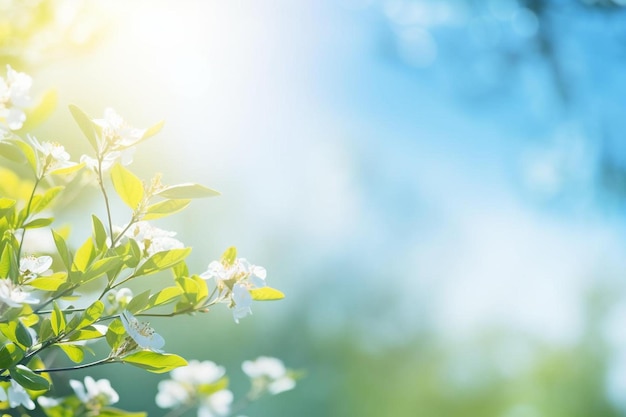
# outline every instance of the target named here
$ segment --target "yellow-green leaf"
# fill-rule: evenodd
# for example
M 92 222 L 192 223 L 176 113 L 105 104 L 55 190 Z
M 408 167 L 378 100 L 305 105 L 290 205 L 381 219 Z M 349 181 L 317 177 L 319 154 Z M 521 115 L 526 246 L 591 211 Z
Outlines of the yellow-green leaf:
M 146 208 L 146 213 L 143 218 L 143 220 L 152 220 L 164 217 L 178 212 L 186 208 L 190 204 L 191 200 L 189 199 L 175 199 L 173 200 L 168 200 L 157 203 L 151 205 Z
M 163 373 L 168 372 L 176 368 L 187 365 L 187 361 L 183 358 L 177 355 L 171 354 L 165 354 L 143 350 L 124 357 L 122 361 L 154 373 Z
M 69 359 L 76 363 L 82 362 L 84 358 L 84 350 L 79 346 L 71 344 L 58 344 L 57 346 L 66 354 Z
M 204 198 L 208 197 L 219 196 L 219 192 L 201 185 L 193 183 L 186 183 L 167 187 L 155 194 L 161 197 L 171 199 L 185 199 Z
M 58 335 L 65 330 L 66 325 L 66 321 L 65 316 L 62 310 L 61 310 L 56 302 L 53 302 L 53 308 L 50 319 L 52 330 L 55 336 Z
M 282 292 L 276 289 L 269 287 L 261 287 L 263 288 L 253 289 L 249 290 L 253 300 L 260 301 L 270 301 L 283 299 L 286 296 Z
M 133 210 L 136 210 L 139 204 L 143 200 L 144 194 L 143 182 L 130 171 L 118 163 L 111 170 L 111 178 L 116 191 L 124 203 Z

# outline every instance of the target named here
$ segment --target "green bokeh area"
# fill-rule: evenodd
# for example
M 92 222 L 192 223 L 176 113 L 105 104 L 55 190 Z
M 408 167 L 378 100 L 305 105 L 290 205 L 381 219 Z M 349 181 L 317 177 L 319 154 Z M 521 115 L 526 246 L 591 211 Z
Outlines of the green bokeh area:
M 163 131 L 139 146 L 131 168 L 143 181 L 160 171 L 166 183 L 196 182 L 222 192 L 220 197 L 193 201 L 186 211 L 154 223 L 194 249 L 187 260 L 191 272 L 199 274 L 229 246 L 237 246 L 240 255 L 268 270 L 267 284 L 286 293 L 285 300 L 253 303 L 253 314 L 236 323 L 225 304 L 191 316 L 150 319 L 151 326 L 166 340 L 165 351 L 225 366 L 236 403 L 250 388 L 240 363 L 261 356 L 275 356 L 303 375 L 294 390 L 258 400 L 240 413 L 245 416 L 352 417 L 614 417 L 626 415 L 626 310 L 624 217 L 626 86 L 623 76 L 624 1 L 485 1 L 384 0 L 223 2 L 217 1 L 92 2 L 0 0 L 0 75 L 6 63 L 33 76 L 36 101 L 53 88 L 57 103 L 47 120 L 31 130 L 41 140 L 59 140 L 75 160 L 91 150 L 67 108 L 74 103 L 97 118 L 110 105 L 135 127 L 147 127 L 165 119 Z M 70 394 L 68 379 L 107 378 L 120 395 L 119 408 L 161 416 L 167 413 L 155 405 L 158 382 L 166 378 L 127 365 L 113 364 L 54 375 L 54 395 Z M 55 227 L 72 223 L 70 243 L 75 249 L 91 232 L 91 215 L 106 216 L 97 188 L 76 184 L 57 208 Z M 130 286 L 134 291 L 173 285 L 168 272 L 139 279 Z M 115 224 L 125 224 L 130 213 L 121 201 L 111 203 Z M 55 367 L 72 365 L 60 352 L 51 359 Z M 85 291 L 97 295 L 105 283 L 93 281 Z

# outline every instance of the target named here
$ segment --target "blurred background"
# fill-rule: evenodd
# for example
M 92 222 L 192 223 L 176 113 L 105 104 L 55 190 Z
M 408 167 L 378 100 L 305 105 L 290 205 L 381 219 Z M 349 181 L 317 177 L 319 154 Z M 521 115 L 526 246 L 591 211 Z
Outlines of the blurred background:
M 194 248 L 188 265 L 199 273 L 228 246 L 237 245 L 240 255 L 268 269 L 268 282 L 288 295 L 281 303 L 255 303 L 252 315 L 236 325 L 227 309 L 217 308 L 206 315 L 151 322 L 167 340 L 166 349 L 189 358 L 209 359 L 227 367 L 236 397 L 248 389 L 239 363 L 261 355 L 279 356 L 292 368 L 307 370 L 297 389 L 251 405 L 246 416 L 603 417 L 626 415 L 626 140 L 626 0 L 350 0 L 162 1 L 0 0 L 0 62 L 32 74 L 36 96 L 54 87 L 59 105 L 49 121 L 35 130 L 39 139 L 61 141 L 76 159 L 89 148 L 66 107 L 73 102 L 95 117 L 111 105 L 133 126 L 146 127 L 165 118 L 165 130 L 138 149 L 132 169 L 145 179 L 160 171 L 166 184 L 192 180 L 222 191 L 222 197 L 196 201 L 186 213 L 156 223 L 159 227 L 178 231 L 177 238 Z M 110 366 L 84 373 L 109 378 L 121 397 L 119 407 L 164 415 L 153 403 L 159 377 L 130 367 Z M 89 212 L 104 215 L 96 190 L 85 189 L 84 199 L 71 203 L 67 219 L 84 216 L 84 229 L 73 230 L 77 243 L 89 232 Z M 118 224 L 124 223 L 129 215 L 121 205 L 114 207 Z

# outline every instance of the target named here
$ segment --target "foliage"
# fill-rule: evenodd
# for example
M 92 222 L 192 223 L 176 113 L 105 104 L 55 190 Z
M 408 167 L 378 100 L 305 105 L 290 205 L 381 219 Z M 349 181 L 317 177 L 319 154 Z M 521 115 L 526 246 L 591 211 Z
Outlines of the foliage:
M 71 113 L 94 152 L 73 162 L 62 144 L 40 140 L 24 131 L 29 126 L 43 121 L 51 101 L 44 100 L 34 107 L 28 94 L 32 81 L 30 77 L 7 66 L 7 77 L 0 79 L 0 155 L 9 161 L 12 168 L 1 170 L 0 223 L 0 408 L 43 410 L 49 417 L 76 416 L 142 416 L 146 414 L 110 408 L 119 398 L 107 380 L 69 381 L 75 394 L 62 398 L 46 397 L 55 384 L 53 374 L 108 364 L 126 364 L 154 373 L 173 372 L 174 379 L 160 389 L 161 406 L 175 410 L 197 406 L 203 415 L 229 415 L 233 398 L 222 368 L 215 379 L 207 382 L 205 373 L 195 383 L 182 375 L 192 375 L 211 365 L 194 361 L 189 363 L 181 356 L 163 351 L 165 341 L 142 317 L 172 317 L 185 314 L 205 313 L 215 304 L 224 304 L 232 310 L 235 322 L 249 314 L 253 300 L 276 300 L 285 297 L 281 292 L 266 285 L 266 270 L 237 257 L 237 249 L 230 247 L 202 273 L 190 272 L 185 261 L 192 250 L 174 237 L 175 233 L 157 228 L 148 222 L 180 212 L 194 199 L 216 196 L 218 192 L 198 184 L 163 185 L 160 174 L 145 182 L 128 168 L 137 145 L 159 132 L 163 122 L 143 130 L 131 127 L 113 109 L 106 109 L 102 119 L 93 118 L 76 106 L 70 106 Z M 106 216 L 91 215 L 91 233 L 81 238 L 82 244 L 74 248 L 65 229 L 54 222 L 54 205 L 65 197 L 64 190 L 77 177 L 86 178 L 98 187 L 102 195 Z M 265 393 L 277 393 L 293 387 L 295 380 L 278 360 L 274 359 L 270 377 L 258 372 L 250 374 L 254 395 L 245 397 L 247 402 Z M 125 286 L 140 277 L 170 271 L 171 283 L 163 288 L 149 287 L 136 295 Z M 34 229 L 46 229 L 55 250 L 51 253 L 30 243 L 26 236 Z M 130 210 L 130 216 L 122 226 L 115 225 L 111 209 L 112 191 Z M 50 367 L 48 355 L 59 350 L 76 365 L 68 367 Z M 91 361 L 84 358 L 95 355 L 92 346 L 97 343 L 108 345 L 109 354 Z M 163 401 L 165 397 L 175 395 L 177 389 L 186 392 L 185 401 Z M 86 284 L 100 288 L 93 296 L 84 290 Z M 28 172 L 29 178 L 22 178 L 21 172 Z

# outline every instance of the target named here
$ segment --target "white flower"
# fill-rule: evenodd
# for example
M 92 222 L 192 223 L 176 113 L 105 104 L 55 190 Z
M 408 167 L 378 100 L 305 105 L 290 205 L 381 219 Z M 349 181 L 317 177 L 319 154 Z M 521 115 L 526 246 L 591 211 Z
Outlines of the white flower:
M 22 287 L 12 282 L 10 278 L 0 279 L 0 303 L 3 303 L 11 307 L 21 307 L 25 303 L 32 304 L 39 303 L 38 299 L 33 298 L 31 294 Z
M 32 85 L 32 78 L 25 73 L 17 72 L 7 65 L 7 74 L 6 79 L 0 78 L 0 131 L 8 129 L 13 130 L 17 130 L 21 128 L 26 118 L 23 108 L 27 107 L 30 103 L 29 91 Z
M 111 386 L 109 380 L 103 379 L 96 381 L 88 375 L 84 380 L 84 384 L 77 380 L 70 380 L 69 383 L 79 400 L 85 404 L 98 407 L 114 404 L 119 401 L 119 397 L 116 391 Z
M 232 264 L 226 264 L 223 262 L 213 261 L 208 265 L 208 269 L 200 275 L 204 280 L 214 279 L 219 288 L 224 288 L 223 281 L 234 281 L 234 283 L 229 285 L 232 289 L 230 295 L 230 306 L 233 310 L 233 315 L 235 322 L 239 323 L 239 319 L 251 314 L 251 308 L 252 298 L 249 292 L 250 289 L 261 288 L 266 286 L 266 277 L 267 273 L 265 268 L 251 264 L 244 258 L 236 258 Z
M 38 257 L 32 256 L 28 256 L 20 259 L 20 263 L 19 270 L 21 275 L 27 279 L 31 279 L 46 273 L 51 266 L 53 261 L 50 256 L 44 256 Z
M 201 362 L 196 360 L 190 360 L 188 365 L 174 369 L 171 373 L 172 379 L 181 382 L 188 383 L 193 385 L 210 384 L 217 382 L 225 373 L 224 367 L 218 365 L 211 361 L 205 361 Z
M 204 398 L 198 410 L 198 417 L 219 417 L 228 415 L 230 411 L 230 407 L 233 400 L 233 395 L 231 391 L 227 390 L 220 390 L 207 397 Z
M 124 304 L 125 305 L 129 303 L 133 297 L 133 293 L 131 289 L 127 288 L 121 288 L 115 295 L 115 301 L 120 304 Z
M 35 405 L 29 395 L 23 387 L 13 380 L 11 380 L 11 384 L 8 390 L 8 395 L 9 405 L 12 409 L 21 405 L 25 407 L 26 409 L 31 410 L 35 409 Z
M 44 396 L 38 396 L 37 401 L 41 407 L 45 408 L 49 408 L 54 407 L 60 404 L 63 400 Z
M 120 115 L 115 112 L 112 108 L 105 108 L 103 119 L 94 119 L 93 122 L 102 128 L 102 140 L 104 141 L 103 145 L 107 146 L 111 150 L 118 151 L 132 146 L 141 140 L 147 129 L 139 129 L 131 127 L 124 121 Z
M 246 286 L 238 283 L 233 286 L 232 293 L 232 300 L 234 304 L 233 308 L 233 316 L 236 323 L 238 323 L 239 319 L 243 318 L 252 313 L 251 308 L 252 301 L 252 297 L 249 291 Z
M 60 145 L 59 143 L 47 141 L 41 142 L 35 137 L 31 135 L 27 135 L 27 137 L 32 144 L 38 155 L 39 159 L 39 175 L 42 176 L 56 169 L 64 168 L 77 165 L 75 162 L 71 162 L 69 153 L 65 150 L 64 146 Z
M 204 361 L 190 360 L 187 366 L 177 368 L 170 373 L 172 379 L 159 382 L 159 391 L 156 397 L 156 402 L 159 407 L 164 408 L 174 408 L 184 404 L 199 403 L 199 414 L 210 416 L 217 416 L 227 414 L 232 397 L 232 393 L 230 400 L 226 402 L 228 394 L 223 394 L 230 391 L 223 390 L 207 395 L 203 393 L 198 389 L 202 386 L 217 383 L 225 374 L 225 369 L 210 361 Z
M 180 382 L 172 380 L 159 381 L 158 388 L 158 392 L 155 401 L 158 407 L 163 408 L 174 408 L 187 403 L 193 394 L 186 385 Z
M 141 221 L 132 225 L 124 234 L 125 236 L 133 239 L 136 241 L 143 252 L 150 256 L 158 252 L 174 249 L 180 249 L 184 248 L 184 244 L 173 237 L 177 233 L 160 229 L 145 221 Z
M 295 380 L 289 376 L 283 362 L 276 358 L 262 356 L 253 361 L 244 361 L 242 365 L 243 370 L 252 380 L 263 380 L 267 387 L 268 392 L 275 394 L 295 388 Z
M 144 349 L 149 349 L 158 352 L 160 352 L 165 343 L 164 339 L 149 326 L 149 323 L 140 323 L 129 311 L 125 311 L 119 316 L 125 329 L 129 336 L 136 342 L 138 346 Z

